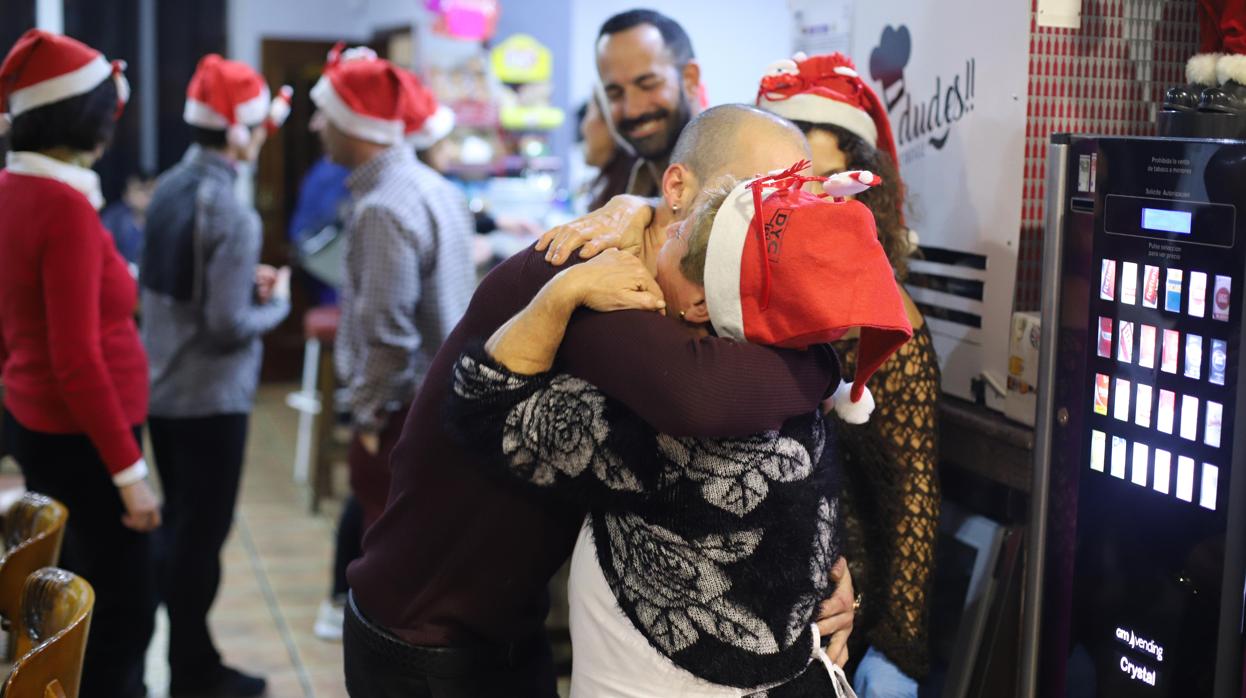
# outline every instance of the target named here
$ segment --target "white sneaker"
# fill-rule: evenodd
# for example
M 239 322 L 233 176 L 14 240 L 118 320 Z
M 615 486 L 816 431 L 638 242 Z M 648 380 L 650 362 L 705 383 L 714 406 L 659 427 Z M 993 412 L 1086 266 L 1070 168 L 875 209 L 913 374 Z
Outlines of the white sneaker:
M 345 602 L 327 599 L 321 602 L 314 627 L 314 635 L 318 638 L 330 642 L 341 642 L 343 633 Z

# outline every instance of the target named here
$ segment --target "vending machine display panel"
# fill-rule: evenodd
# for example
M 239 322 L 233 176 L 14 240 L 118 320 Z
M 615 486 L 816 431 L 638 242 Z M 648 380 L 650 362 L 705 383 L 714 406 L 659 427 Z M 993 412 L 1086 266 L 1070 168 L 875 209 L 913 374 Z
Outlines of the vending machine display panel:
M 1246 197 L 1246 144 L 1147 139 L 1102 138 L 1073 141 L 1067 158 L 1097 163 L 1095 185 L 1080 181 L 1077 165 L 1068 168 L 1059 319 L 1053 404 L 1062 415 L 1052 443 L 1041 642 L 1037 681 L 1040 696 L 1079 694 L 1112 697 L 1239 696 L 1241 687 L 1243 578 L 1226 581 L 1226 570 L 1240 570 L 1244 535 L 1228 525 L 1243 504 L 1230 495 L 1246 464 L 1238 397 L 1243 305 L 1240 292 L 1246 259 L 1246 241 L 1238 228 Z M 1223 622 L 1227 608 L 1239 622 Z M 1232 683 L 1234 692 L 1213 692 Z

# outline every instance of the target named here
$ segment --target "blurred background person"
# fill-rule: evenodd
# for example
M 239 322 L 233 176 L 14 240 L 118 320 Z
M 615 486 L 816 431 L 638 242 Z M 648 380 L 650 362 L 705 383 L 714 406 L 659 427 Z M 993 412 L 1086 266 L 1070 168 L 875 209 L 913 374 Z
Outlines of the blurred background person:
M 939 366 L 928 324 L 902 284 L 900 288 L 914 337 L 877 370 L 869 385 L 878 406 L 868 423 L 854 426 L 836 419 L 844 464 L 843 506 L 845 551 L 861 601 L 861 615 L 853 632 L 854 657 L 861 657 L 854 676 L 855 690 L 864 698 L 915 698 L 929 667 L 929 620 L 935 546 L 941 500 L 937 469 Z M 757 105 L 791 120 L 805 133 L 811 147 L 814 174 L 824 176 L 847 170 L 868 170 L 882 177 L 882 184 L 856 196 L 874 213 L 879 238 L 900 282 L 916 245 L 904 219 L 905 189 L 898 171 L 895 144 L 886 110 L 848 58 L 839 53 L 780 61 L 772 65 L 759 87 Z M 857 362 L 858 339 L 851 337 L 834 345 L 849 372 Z
M 347 516 L 361 516 L 363 532 L 382 513 L 389 490 L 388 459 L 407 412 L 434 354 L 465 311 L 476 281 L 471 249 L 476 225 L 462 191 L 416 157 L 416 151 L 426 151 L 452 131 L 455 117 L 413 75 L 361 47 L 344 51 L 339 45 L 330 55 L 326 70 L 310 96 L 323 117 L 320 135 L 329 158 L 350 170 L 346 183 L 352 198 L 351 215 L 347 225 L 344 281 L 340 296 L 341 318 L 335 344 L 336 369 L 347 396 L 353 432 L 348 458 L 352 502 L 345 505 L 339 532 L 353 530 Z M 337 588 L 332 599 L 322 606 L 316 633 L 326 638 L 334 625 L 340 629 L 344 599 Z M 334 559 L 339 566 L 359 556 L 339 550 Z M 356 549 L 360 542 L 339 536 L 338 543 Z
M 24 474 L 27 489 L 59 499 L 70 513 L 61 550 L 60 566 L 85 578 L 95 590 L 95 604 L 85 654 L 80 693 L 84 696 L 144 698 L 144 655 L 154 627 L 155 596 L 150 532 L 161 522 L 158 501 L 146 481 L 148 469 L 141 450 L 141 428 L 148 406 L 147 361 L 132 314 L 137 304 L 137 286 L 96 211 L 104 204 L 98 176 L 90 169 L 109 144 L 129 91 L 119 62 L 110 63 L 99 52 L 71 38 L 31 29 L 12 47 L 0 69 L 0 109 L 12 118 L 6 169 L 0 173 L 0 364 L 5 392 L 4 441 Z
M 244 460 L 249 418 L 254 402 L 262 356 L 261 336 L 276 327 L 289 313 L 289 270 L 259 265 L 262 229 L 258 212 L 239 201 L 235 189 L 238 165 L 255 161 L 270 130 L 275 130 L 288 114 L 288 90 L 273 99 L 261 76 L 247 65 L 211 53 L 201 59 L 188 87 L 184 117 L 195 141 L 179 163 L 161 177 L 152 199 L 141 271 L 144 342 L 150 355 L 152 391 L 149 424 L 153 449 L 165 495 L 160 577 L 162 595 L 170 620 L 169 658 L 172 696 L 259 696 L 266 690 L 266 680 L 223 665 L 206 620 L 221 581 L 221 551 L 232 524 Z
M 338 269 L 323 268 L 313 257 L 324 254 L 324 267 L 328 267 L 336 257 L 338 247 L 343 244 L 344 223 L 349 214 L 349 193 L 345 182 L 350 170 L 335 163 L 326 155 L 317 160 L 301 181 L 297 200 L 291 213 L 289 227 L 289 239 L 296 250 L 300 265 L 299 276 L 305 287 L 312 305 L 332 305 L 337 303 L 337 285 L 325 277 L 330 276 L 340 282 L 340 263 L 335 265 Z M 310 127 L 316 132 L 322 127 L 323 114 L 316 114 Z
M 157 179 L 150 172 L 136 172 L 127 177 L 121 198 L 106 206 L 100 214 L 102 222 L 112 235 L 118 250 L 126 261 L 136 270 L 140 260 L 143 245 L 146 214 Z
M 595 169 L 596 173 L 587 184 L 584 194 L 587 198 L 587 211 L 597 210 L 608 201 L 611 192 L 618 193 L 625 191 L 633 168 L 637 159 L 629 147 L 619 137 L 609 119 L 609 112 L 600 85 L 596 85 L 592 96 L 581 109 L 578 132 L 586 165 Z

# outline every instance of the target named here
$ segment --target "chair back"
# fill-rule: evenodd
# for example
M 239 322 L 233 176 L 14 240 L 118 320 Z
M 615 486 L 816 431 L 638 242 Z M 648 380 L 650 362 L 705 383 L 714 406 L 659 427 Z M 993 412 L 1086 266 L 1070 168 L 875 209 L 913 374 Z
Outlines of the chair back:
M 78 698 L 84 656 L 94 602 L 94 590 L 83 578 L 56 567 L 47 567 L 37 571 L 29 577 L 23 591 L 21 603 L 25 632 L 15 637 L 18 658 L 4 686 L 3 696 L 17 698 L 28 696 L 41 696 L 45 698 Z
M 44 495 L 28 492 L 12 506 L 4 519 L 5 554 L 0 560 L 0 616 L 7 625 L 12 638 L 23 634 L 23 620 L 20 608 L 22 594 L 27 578 L 38 569 L 57 565 L 68 514 L 66 508 L 57 501 Z M 8 649 L 10 661 L 14 658 L 14 643 L 10 641 Z

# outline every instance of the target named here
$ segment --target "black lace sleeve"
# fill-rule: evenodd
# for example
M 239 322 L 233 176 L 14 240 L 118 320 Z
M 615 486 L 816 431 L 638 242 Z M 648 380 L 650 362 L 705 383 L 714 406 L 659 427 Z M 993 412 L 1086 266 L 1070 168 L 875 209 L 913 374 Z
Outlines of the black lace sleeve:
M 577 498 L 583 505 L 608 507 L 622 497 L 644 493 L 644 479 L 633 466 L 647 462 L 643 459 L 626 457 L 617 449 L 641 436 L 634 419 L 611 407 L 607 398 L 588 382 L 562 374 L 521 375 L 508 371 L 478 347 L 467 350 L 455 366 L 453 383 L 447 403 L 446 416 L 449 431 L 465 446 L 524 482 Z
M 937 406 L 941 377 L 929 327 L 922 325 L 911 340 L 876 372 L 869 385 L 878 406 L 868 423 L 858 426 L 838 423 L 846 487 L 843 492 L 845 544 L 855 588 L 864 593 L 854 640 L 868 640 L 910 677 L 922 678 L 928 671 L 928 618 L 936 533 L 941 501 L 938 475 Z M 838 346 L 847 367 L 856 365 L 855 341 Z

